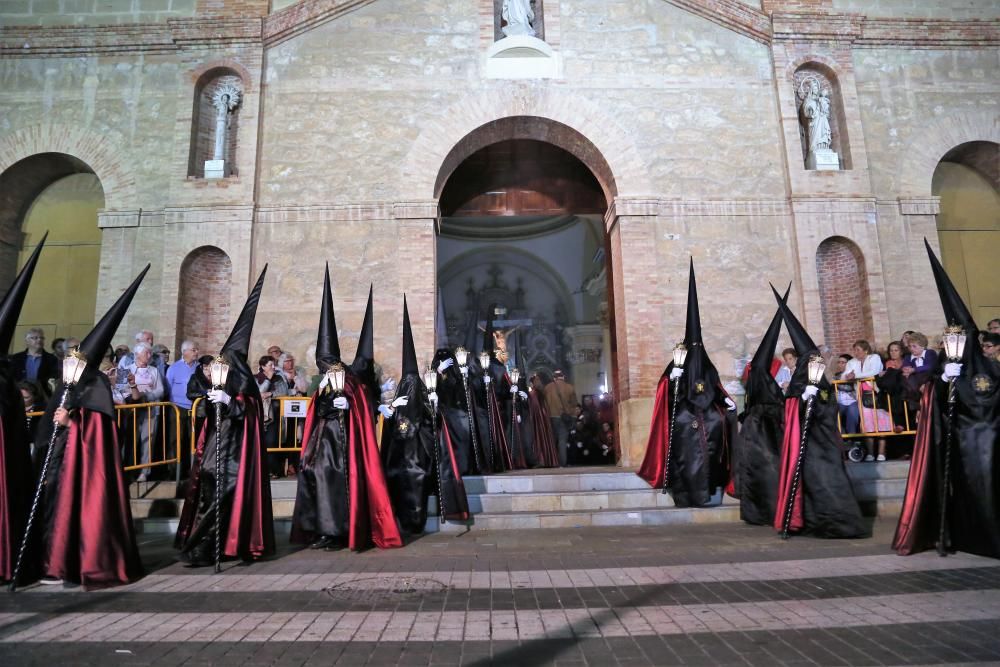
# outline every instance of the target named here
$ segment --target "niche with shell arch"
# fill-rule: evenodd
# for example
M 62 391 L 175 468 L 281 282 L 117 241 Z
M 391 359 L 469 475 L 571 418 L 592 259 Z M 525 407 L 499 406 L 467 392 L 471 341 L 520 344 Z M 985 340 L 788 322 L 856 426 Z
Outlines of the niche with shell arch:
M 231 299 L 232 262 L 228 254 L 216 246 L 202 246 L 191 251 L 182 262 L 179 279 L 177 334 L 178 346 L 184 339 L 194 340 L 204 351 L 217 351 L 225 341 L 230 323 L 229 312 L 229 303 Z
M 535 37 L 541 41 L 545 41 L 545 28 L 544 5 L 543 0 L 529 0 L 534 16 L 531 26 L 535 29 Z M 505 23 L 502 17 L 502 12 L 504 0 L 492 0 L 494 21 L 494 41 L 498 41 L 506 37 L 503 31 Z
M 220 148 L 224 167 L 223 177 L 238 176 L 236 165 L 240 116 L 245 88 L 242 76 L 235 70 L 229 67 L 218 67 L 209 70 L 200 76 L 195 86 L 193 104 L 190 152 L 188 168 L 188 176 L 192 178 L 205 178 L 205 162 L 216 158 L 216 138 L 220 129 L 224 131 L 224 140 Z M 227 109 L 221 114 L 225 121 L 220 128 L 220 105 Z
M 834 235 L 819 244 L 816 255 L 816 264 L 825 342 L 835 354 L 850 353 L 853 343 L 860 338 L 873 343 L 874 328 L 865 258 L 860 248 L 852 240 Z
M 798 125 L 803 164 L 808 169 L 813 169 L 809 165 L 810 140 L 809 135 L 810 122 L 804 113 L 804 103 L 811 89 L 819 91 L 821 97 L 826 99 L 821 104 L 828 107 L 828 115 L 830 139 L 829 148 L 838 154 L 840 159 L 840 169 L 847 170 L 852 168 L 849 139 L 841 89 L 838 77 L 831 67 L 819 62 L 811 61 L 802 64 L 794 72 L 793 79 L 796 108 L 799 121 Z

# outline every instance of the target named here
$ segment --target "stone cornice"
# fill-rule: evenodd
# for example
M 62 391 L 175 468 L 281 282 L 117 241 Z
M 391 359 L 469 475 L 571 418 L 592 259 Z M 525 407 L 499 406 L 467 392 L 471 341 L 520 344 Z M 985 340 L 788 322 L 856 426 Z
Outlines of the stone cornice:
M 20 57 L 69 56 L 115 53 L 170 53 L 182 50 L 219 49 L 243 46 L 273 46 L 377 0 L 304 0 L 265 17 L 230 18 L 212 16 L 169 19 L 165 22 L 96 26 L 0 26 L 0 57 Z M 1000 20 L 883 19 L 848 13 L 774 13 L 771 17 L 736 0 L 663 0 L 669 3 L 764 44 L 775 42 L 845 42 L 856 48 L 894 47 L 945 48 L 995 47 L 1000 44 Z

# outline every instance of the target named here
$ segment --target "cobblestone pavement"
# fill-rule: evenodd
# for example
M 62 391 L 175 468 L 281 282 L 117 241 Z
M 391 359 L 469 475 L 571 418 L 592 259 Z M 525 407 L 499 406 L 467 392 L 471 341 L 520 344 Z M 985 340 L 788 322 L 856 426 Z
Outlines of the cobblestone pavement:
M 404 549 L 361 553 L 297 551 L 285 545 L 276 559 L 247 566 L 230 562 L 219 575 L 173 563 L 168 538 L 146 540 L 140 546 L 151 574 L 131 586 L 96 592 L 38 586 L 0 596 L 0 664 L 89 665 L 446 665 L 841 665 L 1000 664 L 1000 561 L 966 555 L 897 557 L 888 548 L 895 524 L 877 521 L 873 539 L 832 541 L 801 537 L 783 542 L 768 528 L 731 525 L 568 529 L 432 535 L 416 539 Z

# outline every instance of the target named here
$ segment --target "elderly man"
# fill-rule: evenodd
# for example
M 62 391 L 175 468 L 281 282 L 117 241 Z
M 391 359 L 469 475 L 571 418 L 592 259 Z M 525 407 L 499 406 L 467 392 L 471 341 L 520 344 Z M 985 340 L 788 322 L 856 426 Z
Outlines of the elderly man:
M 154 342 L 154 333 L 149 330 L 143 330 L 136 333 L 134 339 L 135 343 L 145 343 L 152 349 Z M 161 378 L 165 377 L 167 368 L 165 360 L 154 352 L 151 357 L 149 364 L 157 369 Z M 119 377 L 124 377 L 125 373 L 121 372 L 134 362 L 134 353 L 128 353 L 118 362 L 119 372 Z
M 135 345 L 133 349 L 133 363 L 126 368 L 126 376 L 130 394 L 127 401 L 133 404 L 151 403 L 162 401 L 165 392 L 163 379 L 158 369 L 152 365 L 152 347 L 143 341 Z M 155 440 L 155 433 L 159 415 L 159 408 L 138 408 L 134 413 L 136 439 L 132 462 L 134 465 L 151 463 L 150 443 Z M 137 481 L 144 482 L 148 479 L 148 468 L 142 470 Z M 129 459 L 129 451 L 124 458 Z
M 15 381 L 27 381 L 32 382 L 40 386 L 47 396 L 51 393 L 54 385 L 61 377 L 61 370 L 59 361 L 55 356 L 44 349 L 45 337 L 42 329 L 35 327 L 28 330 L 25 336 L 26 347 L 24 351 L 10 356 L 10 365 Z
M 192 406 L 192 401 L 188 396 L 187 390 L 190 379 L 199 368 L 199 360 L 200 351 L 197 344 L 190 340 L 186 340 L 181 343 L 181 358 L 168 367 L 166 375 L 166 391 L 164 399 L 175 404 L 180 413 L 181 427 L 179 432 L 175 434 L 171 433 L 170 442 L 175 442 L 181 455 L 182 473 L 187 467 L 187 458 L 186 454 L 190 451 L 189 438 L 190 411 Z M 167 428 L 172 431 L 174 427 L 174 420 L 167 419 Z

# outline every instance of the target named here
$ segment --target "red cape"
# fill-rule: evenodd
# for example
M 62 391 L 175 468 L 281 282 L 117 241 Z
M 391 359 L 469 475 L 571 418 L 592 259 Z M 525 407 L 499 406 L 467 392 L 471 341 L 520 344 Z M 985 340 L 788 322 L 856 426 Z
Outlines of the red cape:
M 545 404 L 537 391 L 530 391 L 528 400 L 530 417 L 534 436 L 535 453 L 540 467 L 558 467 L 558 455 L 553 435 L 550 417 Z
M 71 416 L 61 467 L 54 477 L 58 484 L 50 535 L 45 536 L 47 556 L 45 570 L 47 575 L 79 583 L 86 588 L 97 588 L 129 583 L 142 576 L 142 568 L 135 540 L 129 497 L 122 470 L 115 422 L 105 414 L 81 408 Z
M 445 519 L 464 521 L 468 519 L 470 515 L 468 510 L 466 493 L 463 479 L 459 471 L 450 433 L 445 419 L 440 420 L 441 445 L 447 449 L 448 461 L 439 463 L 439 465 L 448 465 L 452 476 L 454 487 L 452 496 L 458 495 L 466 499 L 465 509 L 459 507 L 457 511 L 445 503 Z M 444 483 L 439 469 L 436 473 L 439 477 L 439 482 L 442 486 L 442 496 Z
M 392 508 L 382 467 L 372 417 L 372 411 L 363 386 L 354 377 L 348 376 L 345 381 L 345 394 L 350 404 L 345 425 L 348 432 L 349 498 L 349 532 L 348 547 L 352 550 L 359 550 L 368 546 L 370 541 L 380 548 L 396 548 L 402 546 L 402 540 Z M 317 391 L 310 402 L 303 433 L 304 448 L 302 454 L 303 461 L 310 456 L 311 434 L 316 420 Z M 300 541 L 295 539 L 296 528 L 293 524 L 293 541 Z
M 645 480 L 654 488 L 663 488 L 664 476 L 667 450 L 669 445 L 670 413 L 670 381 L 665 375 L 659 381 L 654 402 L 654 409 L 647 446 L 643 462 L 637 474 Z
M 933 459 L 932 444 L 935 382 L 926 382 L 922 390 L 919 412 L 921 416 L 917 429 L 902 508 L 891 548 L 901 555 L 909 555 L 933 547 L 937 537 L 934 533 L 934 523 L 940 519 L 937 514 L 935 500 L 932 496 L 936 491 L 931 472 Z
M 799 407 L 800 399 L 795 397 L 785 399 L 785 423 L 780 462 L 775 516 L 773 523 L 774 529 L 780 532 L 784 527 L 784 518 L 789 498 L 791 494 L 791 487 L 800 449 L 801 439 L 801 428 L 799 416 Z M 802 480 L 800 479 L 789 526 L 790 532 L 801 530 L 804 525 Z
M 490 432 L 494 459 L 493 466 L 493 473 L 514 469 L 514 467 L 506 437 L 506 430 L 504 426 L 503 412 L 501 408 L 492 383 L 486 387 L 487 409 L 489 413 L 490 425 Z M 499 455 L 500 461 L 494 460 Z

